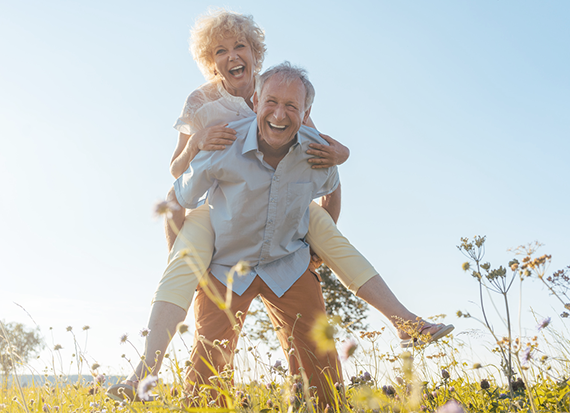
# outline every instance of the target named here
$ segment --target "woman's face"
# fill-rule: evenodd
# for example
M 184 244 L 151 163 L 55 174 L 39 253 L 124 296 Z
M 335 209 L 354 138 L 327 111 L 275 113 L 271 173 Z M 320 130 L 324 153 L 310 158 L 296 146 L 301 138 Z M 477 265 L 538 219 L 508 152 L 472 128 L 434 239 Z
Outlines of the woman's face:
M 255 62 L 253 51 L 249 43 L 242 37 L 229 36 L 221 38 L 216 42 L 212 52 L 216 70 L 223 82 L 225 88 L 231 95 L 247 98 L 253 95 Z

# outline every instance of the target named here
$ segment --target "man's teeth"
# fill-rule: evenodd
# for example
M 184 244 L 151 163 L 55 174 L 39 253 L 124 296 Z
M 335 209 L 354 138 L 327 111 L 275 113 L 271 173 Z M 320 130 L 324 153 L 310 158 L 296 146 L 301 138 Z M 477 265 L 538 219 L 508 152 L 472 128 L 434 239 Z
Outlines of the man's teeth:
M 285 127 L 287 126 L 278 125 L 272 124 L 274 123 L 269 123 L 272 128 L 283 129 L 287 128 Z

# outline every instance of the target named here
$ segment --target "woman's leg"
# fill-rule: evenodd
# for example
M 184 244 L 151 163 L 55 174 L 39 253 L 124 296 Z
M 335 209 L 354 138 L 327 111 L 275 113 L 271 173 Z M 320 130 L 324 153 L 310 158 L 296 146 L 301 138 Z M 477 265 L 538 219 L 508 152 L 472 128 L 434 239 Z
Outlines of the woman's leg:
M 310 222 L 307 240 L 314 252 L 321 257 L 327 266 L 332 269 L 341 282 L 356 295 L 381 312 L 395 327 L 400 320 L 415 322 L 417 318 L 415 314 L 409 311 L 397 298 L 367 259 L 343 236 L 330 216 L 326 211 L 313 201 L 310 206 Z M 439 325 L 431 325 L 427 323 L 423 332 L 433 334 L 440 329 Z M 408 334 L 398 328 L 398 336 L 402 339 L 409 338 Z
M 182 228 L 169 255 L 168 264 L 154 295 L 148 325 L 150 332 L 146 338 L 144 357 L 127 380 L 128 384 L 135 384 L 142 378 L 151 374 L 156 375 L 160 369 L 163 358 L 169 343 L 176 332 L 177 325 L 185 319 L 200 278 L 205 274 L 209 266 L 213 254 L 214 234 L 210 221 L 208 205 L 203 205 L 187 214 Z

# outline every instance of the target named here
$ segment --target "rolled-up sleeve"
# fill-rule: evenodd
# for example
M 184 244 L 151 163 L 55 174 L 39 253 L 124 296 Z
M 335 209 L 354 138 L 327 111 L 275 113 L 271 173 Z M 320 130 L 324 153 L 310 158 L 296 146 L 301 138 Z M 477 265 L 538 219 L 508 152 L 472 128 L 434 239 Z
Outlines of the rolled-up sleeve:
M 212 156 L 213 152 L 205 151 L 201 151 L 191 162 L 188 169 L 175 181 L 174 186 L 176 197 L 181 206 L 188 209 L 195 209 L 205 194 L 215 181 L 212 171 Z
M 335 191 L 339 185 L 340 181 L 338 170 L 339 169 L 335 166 L 328 169 L 328 176 L 325 182 L 317 192 L 315 198 L 321 197 L 329 194 Z

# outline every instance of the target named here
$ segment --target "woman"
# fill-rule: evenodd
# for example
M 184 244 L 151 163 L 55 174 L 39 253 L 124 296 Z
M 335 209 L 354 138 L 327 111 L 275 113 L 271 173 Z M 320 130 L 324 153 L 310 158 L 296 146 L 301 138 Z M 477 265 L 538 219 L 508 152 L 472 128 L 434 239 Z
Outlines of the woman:
M 176 179 L 188 168 L 190 162 L 200 150 L 222 150 L 235 141 L 235 131 L 226 127 L 226 123 L 255 115 L 251 99 L 254 92 L 256 74 L 260 71 L 265 54 L 264 33 L 250 17 L 220 9 L 200 18 L 191 32 L 192 54 L 208 82 L 190 94 L 175 127 L 179 132 L 178 142 L 171 161 L 171 172 Z M 149 322 L 150 333 L 147 337 L 144 359 L 124 383 L 110 387 L 108 394 L 112 397 L 122 399 L 121 391 L 130 398 L 134 398 L 134 387 L 140 378 L 148 374 L 157 374 L 165 351 L 178 323 L 184 320 L 199 279 L 207 269 L 213 252 L 213 237 L 207 204 L 189 212 L 178 237 L 168 230 L 167 239 L 171 251 L 168 265 L 154 297 Z M 330 214 L 313 202 L 310 209 L 310 225 L 307 240 L 314 250 L 336 274 L 345 286 L 384 314 L 396 326 L 396 320 L 414 321 L 418 318 L 400 303 L 371 265 L 338 231 L 331 215 L 338 217 L 338 208 L 330 206 Z M 308 160 L 317 168 L 342 164 L 348 157 L 348 149 L 328 136 L 321 135 L 330 145 L 313 145 L 308 153 L 317 157 Z M 432 341 L 448 334 L 454 327 L 424 323 L 419 328 L 423 333 L 431 333 Z M 411 340 L 407 333 L 399 329 L 398 334 L 405 345 Z M 194 273 L 188 275 L 189 265 Z M 189 254 L 187 245 L 193 247 Z M 308 126 L 315 127 L 310 121 Z

